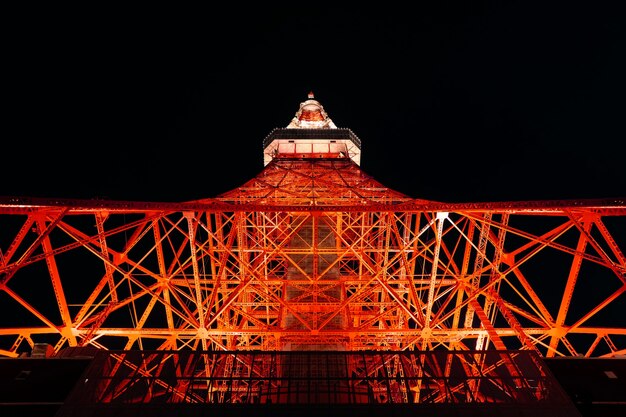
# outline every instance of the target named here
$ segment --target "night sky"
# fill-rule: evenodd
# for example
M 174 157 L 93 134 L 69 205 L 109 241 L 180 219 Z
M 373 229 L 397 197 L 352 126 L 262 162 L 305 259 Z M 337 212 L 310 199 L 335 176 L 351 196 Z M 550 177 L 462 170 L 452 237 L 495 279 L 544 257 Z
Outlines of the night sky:
M 603 198 L 626 196 L 626 168 L 623 149 L 626 136 L 626 14 L 613 2 L 468 2 L 436 2 L 393 8 L 330 6 L 314 3 L 275 6 L 239 4 L 198 9 L 140 7 L 48 9 L 44 6 L 3 13 L 9 27 L 3 43 L 3 96 L 4 106 L 0 195 L 19 196 L 177 202 L 213 197 L 244 183 L 263 169 L 262 140 L 274 127 L 286 127 L 311 90 L 338 127 L 350 128 L 362 141 L 361 169 L 387 186 L 415 198 L 452 202 Z

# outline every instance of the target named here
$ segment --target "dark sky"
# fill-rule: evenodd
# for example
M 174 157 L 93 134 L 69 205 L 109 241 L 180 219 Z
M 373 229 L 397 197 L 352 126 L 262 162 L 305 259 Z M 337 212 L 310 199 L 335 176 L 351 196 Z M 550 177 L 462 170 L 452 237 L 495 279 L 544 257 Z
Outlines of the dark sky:
M 623 154 L 626 135 L 626 14 L 616 6 L 619 2 L 469 2 L 429 2 L 438 6 L 413 5 L 395 8 L 328 6 L 314 3 L 274 6 L 237 4 L 214 9 L 146 8 L 111 8 L 25 9 L 3 13 L 9 26 L 4 41 L 4 106 L 0 195 L 151 201 L 184 201 L 211 197 L 242 184 L 263 169 L 261 140 L 275 127 L 286 127 L 311 90 L 337 126 L 352 129 L 362 141 L 362 169 L 385 185 L 416 198 L 455 202 L 625 197 L 626 193 L 626 167 Z

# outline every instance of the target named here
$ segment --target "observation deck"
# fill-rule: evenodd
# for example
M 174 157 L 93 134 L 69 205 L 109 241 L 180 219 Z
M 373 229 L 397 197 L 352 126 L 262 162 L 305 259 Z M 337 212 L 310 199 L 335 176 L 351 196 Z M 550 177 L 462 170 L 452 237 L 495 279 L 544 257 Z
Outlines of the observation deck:
M 361 148 L 361 141 L 350 129 L 338 128 L 328 116 L 323 107 L 314 97 L 313 93 L 309 93 L 307 100 L 301 103 L 299 109 L 292 120 L 286 128 L 276 128 L 263 140 L 264 167 L 268 165 L 273 159 L 317 159 L 321 158 L 332 159 L 350 159 L 360 166 Z

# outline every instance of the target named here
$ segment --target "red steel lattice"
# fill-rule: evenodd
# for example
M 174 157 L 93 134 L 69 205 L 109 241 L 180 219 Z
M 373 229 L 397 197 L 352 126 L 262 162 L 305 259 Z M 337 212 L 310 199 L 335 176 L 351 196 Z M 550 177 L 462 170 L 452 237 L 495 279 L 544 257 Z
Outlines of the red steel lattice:
M 626 257 L 626 199 L 476 203 L 443 203 L 412 198 L 380 184 L 361 170 L 352 151 L 316 153 L 318 142 L 312 139 L 309 153 L 280 154 L 280 146 L 261 172 L 240 187 L 213 198 L 181 203 L 160 203 L 3 197 L 0 201 L 0 354 L 14 357 L 40 343 L 51 344 L 56 352 L 70 346 L 90 346 L 111 350 L 349 350 L 435 350 L 530 349 L 544 356 L 614 356 L 626 354 Z M 307 122 L 316 102 L 307 101 Z M 324 130 L 334 129 L 324 113 Z M 308 125 L 291 129 L 316 129 Z

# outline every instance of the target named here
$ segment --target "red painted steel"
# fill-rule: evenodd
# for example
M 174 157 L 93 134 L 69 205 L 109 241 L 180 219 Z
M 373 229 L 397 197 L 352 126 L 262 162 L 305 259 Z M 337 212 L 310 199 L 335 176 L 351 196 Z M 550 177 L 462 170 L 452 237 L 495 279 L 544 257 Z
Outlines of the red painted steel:
M 89 346 L 112 350 L 349 350 L 435 350 L 530 349 L 544 356 L 617 356 L 626 354 L 626 199 L 473 203 L 446 203 L 414 199 L 385 186 L 363 172 L 352 159 L 326 153 L 323 157 L 303 158 L 299 156 L 275 158 L 244 185 L 216 197 L 181 203 L 160 203 L 4 197 L 0 199 L 0 354 L 14 357 L 40 343 L 50 343 L 56 353 L 69 346 Z

